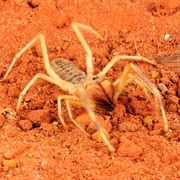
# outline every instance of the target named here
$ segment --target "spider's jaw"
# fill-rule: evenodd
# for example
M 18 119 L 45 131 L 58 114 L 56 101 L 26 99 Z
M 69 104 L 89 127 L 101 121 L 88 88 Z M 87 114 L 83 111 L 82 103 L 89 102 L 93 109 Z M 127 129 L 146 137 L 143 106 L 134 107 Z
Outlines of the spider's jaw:
M 110 81 L 106 79 L 102 81 L 101 80 L 100 85 L 106 96 L 109 100 L 109 101 L 113 102 L 114 92 L 114 87 Z
M 95 84 L 88 86 L 87 86 L 86 90 L 86 94 L 89 98 L 91 100 L 92 106 L 95 111 L 102 111 L 107 110 L 105 111 L 110 111 L 114 110 L 115 105 L 114 104 L 112 100 L 113 98 L 113 90 L 112 86 L 108 86 L 111 84 L 105 80 L 107 82 L 104 82 L 104 81 L 99 84 Z

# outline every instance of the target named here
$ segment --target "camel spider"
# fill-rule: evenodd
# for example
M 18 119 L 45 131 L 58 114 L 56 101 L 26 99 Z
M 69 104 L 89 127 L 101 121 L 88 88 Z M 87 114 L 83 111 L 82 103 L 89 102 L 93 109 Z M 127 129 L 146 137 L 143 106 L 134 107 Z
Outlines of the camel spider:
M 44 35 L 40 34 L 30 41 L 20 52 L 16 54 L 10 66 L 1 81 L 5 80 L 10 72 L 15 62 L 20 58 L 22 54 L 39 40 L 41 45 L 45 67 L 48 75 L 40 73 L 37 73 L 26 86 L 21 92 L 19 96 L 16 111 L 18 112 L 23 97 L 38 78 L 44 79 L 45 80 L 56 85 L 64 91 L 70 95 L 59 95 L 57 99 L 58 105 L 58 116 L 64 126 L 67 126 L 63 119 L 61 105 L 62 101 L 66 101 L 65 102 L 68 112 L 69 117 L 75 125 L 85 132 L 75 121 L 72 116 L 70 105 L 75 105 L 84 107 L 88 113 L 90 117 L 94 123 L 103 140 L 111 152 L 114 152 L 115 150 L 104 134 L 100 125 L 96 118 L 94 111 L 97 111 L 101 109 L 112 110 L 114 109 L 114 103 L 117 99 L 126 85 L 133 81 L 143 88 L 145 92 L 149 91 L 154 94 L 156 101 L 159 105 L 162 115 L 164 123 L 164 131 L 167 132 L 169 128 L 164 108 L 162 102 L 160 93 L 156 87 L 145 77 L 138 67 L 131 63 L 126 65 L 121 77 L 112 83 L 107 79 L 106 74 L 117 61 L 126 59 L 130 60 L 139 61 L 143 61 L 155 65 L 157 64 L 145 58 L 140 56 L 132 56 L 120 55 L 114 56 L 110 62 L 106 65 L 102 71 L 95 75 L 94 74 L 92 59 L 92 53 L 80 30 L 80 28 L 88 30 L 94 34 L 98 38 L 103 41 L 106 39 L 96 32 L 92 27 L 88 26 L 75 22 L 74 21 L 71 25 L 74 31 L 81 43 L 86 52 L 86 73 L 77 66 L 70 61 L 61 58 L 55 59 L 50 62 L 48 57 L 45 39 Z

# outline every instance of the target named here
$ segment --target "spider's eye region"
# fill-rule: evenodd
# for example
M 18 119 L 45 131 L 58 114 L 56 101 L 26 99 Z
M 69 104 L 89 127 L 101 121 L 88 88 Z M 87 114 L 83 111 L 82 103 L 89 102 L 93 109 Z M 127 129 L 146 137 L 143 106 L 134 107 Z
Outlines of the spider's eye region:
M 98 79 L 98 76 L 95 76 L 91 79 L 96 80 Z

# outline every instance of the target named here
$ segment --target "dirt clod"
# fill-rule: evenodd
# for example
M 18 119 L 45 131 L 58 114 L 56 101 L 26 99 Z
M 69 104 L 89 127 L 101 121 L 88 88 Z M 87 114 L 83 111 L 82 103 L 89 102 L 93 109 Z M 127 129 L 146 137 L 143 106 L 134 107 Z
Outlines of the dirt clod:
M 18 123 L 19 127 L 24 131 L 29 131 L 31 128 L 32 130 L 33 124 L 30 120 L 20 120 Z
M 128 140 L 124 137 L 121 137 L 120 140 L 121 143 L 117 151 L 118 154 L 123 157 L 136 157 L 136 158 L 141 155 L 142 155 L 143 151 L 141 147 L 140 147 L 134 143 Z
M 6 150 L 4 154 L 3 155 L 4 158 L 7 159 L 11 159 L 15 156 L 15 152 L 12 150 Z
M 9 168 L 13 168 L 16 167 L 17 163 L 16 160 L 4 160 L 2 163 L 2 165 Z
M 31 121 L 35 126 L 39 126 L 43 123 L 49 123 L 51 119 L 49 115 L 49 111 L 45 110 L 32 110 L 34 111 L 30 111 L 27 115 L 27 117 L 26 115 L 27 119 Z

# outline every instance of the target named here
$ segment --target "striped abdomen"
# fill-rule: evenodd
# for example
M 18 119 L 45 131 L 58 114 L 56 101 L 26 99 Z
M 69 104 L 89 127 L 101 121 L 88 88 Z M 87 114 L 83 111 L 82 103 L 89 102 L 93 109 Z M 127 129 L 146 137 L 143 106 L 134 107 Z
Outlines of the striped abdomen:
M 57 59 L 52 60 L 50 63 L 51 68 L 52 68 L 57 75 L 62 79 L 68 82 L 70 82 L 74 84 L 78 84 L 79 83 L 83 80 L 86 79 L 86 73 L 71 61 L 69 60 L 57 58 Z

